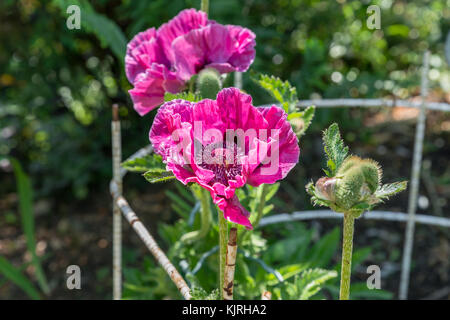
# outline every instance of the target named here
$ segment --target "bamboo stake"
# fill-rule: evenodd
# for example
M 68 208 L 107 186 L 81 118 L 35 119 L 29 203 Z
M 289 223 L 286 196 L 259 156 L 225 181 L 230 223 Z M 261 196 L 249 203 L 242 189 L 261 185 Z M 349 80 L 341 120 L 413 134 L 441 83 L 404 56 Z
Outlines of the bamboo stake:
M 413 160 L 410 192 L 409 196 L 408 213 L 409 217 L 406 230 L 402 262 L 402 269 L 400 283 L 399 298 L 403 300 L 407 299 L 408 291 L 411 258 L 412 256 L 414 230 L 415 228 L 415 216 L 417 205 L 417 199 L 419 188 L 419 183 L 422 157 L 423 143 L 425 132 L 425 125 L 427 104 L 426 101 L 428 94 L 428 80 L 429 58 L 430 52 L 426 51 L 423 58 L 423 62 L 421 80 L 421 91 L 422 103 L 417 123 L 415 139 Z
M 128 203 L 123 196 L 119 196 L 116 200 L 118 206 L 127 220 L 150 251 L 157 261 L 163 268 L 175 284 L 182 295 L 187 301 L 191 299 L 190 289 L 183 278 L 164 253 L 160 248 L 152 236 L 139 219 L 135 213 L 131 208 Z
M 225 268 L 224 277 L 223 296 L 224 300 L 233 300 L 233 293 L 234 277 L 236 260 L 237 244 L 237 228 L 233 227 L 230 230 L 228 243 L 226 257 L 226 264 Z
M 122 231 L 120 210 L 114 200 L 113 205 L 113 300 L 120 300 L 122 292 L 122 276 L 121 263 L 122 258 L 121 254 L 122 250 Z M 118 110 L 118 105 L 114 104 L 112 109 L 113 119 L 111 123 L 112 137 L 112 147 L 113 169 L 113 179 L 117 187 L 117 194 L 122 195 L 122 177 L 120 173 L 121 153 L 121 137 L 120 124 Z
M 270 291 L 265 291 L 262 293 L 261 300 L 271 300 L 271 297 L 272 295 Z

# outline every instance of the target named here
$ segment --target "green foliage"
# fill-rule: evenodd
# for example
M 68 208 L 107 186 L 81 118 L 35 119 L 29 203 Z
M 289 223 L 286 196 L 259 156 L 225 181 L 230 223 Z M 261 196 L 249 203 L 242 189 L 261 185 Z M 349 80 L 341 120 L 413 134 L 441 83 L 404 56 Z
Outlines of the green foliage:
M 146 156 L 128 160 L 123 162 L 121 165 L 126 170 L 134 172 L 145 172 L 151 170 L 160 170 L 165 171 L 165 165 L 162 160 L 161 156 L 156 154 L 146 155 Z
M 8 279 L 10 280 L 22 289 L 31 299 L 36 300 L 41 299 L 39 293 L 34 286 L 31 281 L 26 278 L 22 273 L 7 260 L 4 257 L 0 256 L 0 273 L 4 275 Z
M 192 298 L 192 300 L 218 300 L 219 298 L 219 293 L 218 289 L 215 289 L 208 293 L 203 289 L 198 287 L 194 287 L 191 292 Z
M 146 155 L 146 156 L 128 160 L 122 163 L 122 167 L 129 171 L 138 172 L 145 172 L 143 175 L 148 182 L 152 183 L 165 182 L 174 179 L 175 177 L 172 172 L 166 171 L 166 167 L 162 160 L 162 156 L 155 154 L 150 155 Z
M 199 94 L 195 94 L 189 91 L 190 92 L 183 92 L 175 94 L 174 94 L 167 92 L 166 92 L 164 97 L 165 101 L 166 102 L 177 99 L 186 100 L 186 101 L 195 102 L 201 101 L 203 98 Z
M 310 126 L 314 117 L 315 113 L 315 106 L 309 106 L 303 111 L 298 112 L 294 112 L 288 115 L 288 119 L 293 127 L 294 131 L 298 137 L 299 137 L 303 136 Z
M 17 186 L 17 190 L 19 197 L 19 206 L 23 232 L 24 232 L 28 251 L 30 252 L 32 259 L 32 263 L 36 270 L 36 275 L 40 288 L 44 293 L 48 294 L 50 290 L 48 284 L 46 277 L 41 265 L 40 259 L 36 253 L 36 246 L 34 222 L 33 203 L 33 191 L 30 179 L 23 170 L 19 162 L 15 159 L 11 158 L 10 160 L 14 170 Z
M 308 300 L 320 291 L 324 284 L 329 280 L 337 277 L 337 272 L 333 270 L 333 271 L 317 268 L 306 270 L 295 276 L 293 283 L 284 282 L 284 286 L 274 292 L 280 298 L 284 300 Z
M 144 174 L 145 179 L 149 182 L 152 183 L 166 182 L 175 179 L 175 177 L 172 172 L 166 171 L 161 171 L 157 169 L 153 169 L 146 172 Z
M 298 137 L 302 136 L 310 126 L 315 114 L 315 107 L 311 106 L 300 112 L 297 106 L 298 102 L 297 92 L 296 88 L 289 83 L 289 81 L 283 81 L 279 78 L 274 76 L 270 76 L 262 74 L 258 74 L 258 78 L 253 78 L 254 81 L 268 92 L 274 98 L 279 102 L 286 113 L 288 113 L 288 119 L 292 126 L 294 131 Z
M 381 201 L 387 199 L 392 196 L 404 190 L 406 190 L 407 186 L 407 181 L 401 181 L 403 182 L 398 182 L 387 184 L 385 184 L 381 186 L 379 186 L 375 193 L 375 197 L 379 199 Z
M 34 267 L 36 271 L 36 276 L 39 286 L 43 293 L 48 294 L 50 290 L 48 284 L 45 274 L 42 268 L 40 259 L 36 253 L 36 245 L 34 225 L 33 202 L 33 191 L 30 179 L 23 170 L 19 162 L 13 158 L 8 158 L 13 168 L 16 180 L 18 197 L 19 197 L 19 208 L 21 219 L 22 228 L 26 239 L 27 248 L 31 255 L 31 263 Z M 10 262 L 3 257 L 0 257 L 0 274 L 2 274 L 8 279 L 18 286 L 32 299 L 41 299 L 40 294 L 35 288 L 32 282 L 23 275 L 20 269 L 15 268 Z
M 126 51 L 127 39 L 117 24 L 105 16 L 96 12 L 89 2 L 85 0 L 53 0 L 53 3 L 59 7 L 64 15 L 69 6 L 74 4 L 80 7 L 81 15 L 81 29 L 89 32 L 95 34 L 101 43 L 102 47 L 106 48 L 106 47 L 110 48 L 117 58 L 119 62 L 123 65 Z
M 342 164 L 346 158 L 348 154 L 348 147 L 345 146 L 340 134 L 338 125 L 335 123 L 323 132 L 323 139 L 324 149 L 327 156 L 327 166 L 329 170 L 325 170 L 327 176 L 331 177 L 335 176 L 336 172 Z
M 274 76 L 270 76 L 262 74 L 259 74 L 257 79 L 254 80 L 263 88 L 268 92 L 279 102 L 286 113 L 290 113 L 296 111 L 296 106 L 298 102 L 297 92 L 296 88 L 291 85 L 288 80 L 283 82 L 280 78 Z

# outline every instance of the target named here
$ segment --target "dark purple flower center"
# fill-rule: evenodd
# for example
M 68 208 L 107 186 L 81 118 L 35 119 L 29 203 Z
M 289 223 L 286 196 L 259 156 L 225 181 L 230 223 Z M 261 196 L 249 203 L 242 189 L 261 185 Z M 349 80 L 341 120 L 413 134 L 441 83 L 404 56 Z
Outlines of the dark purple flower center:
M 217 145 L 202 146 L 201 157 L 196 157 L 196 159 L 200 159 L 202 161 L 197 162 L 201 168 L 209 170 L 213 172 L 215 176 L 210 182 L 211 185 L 217 182 L 228 186 L 228 180 L 234 180 L 237 175 L 242 175 L 242 165 L 239 161 L 239 156 L 238 149 L 236 144 L 229 144 L 227 148 L 225 143 Z

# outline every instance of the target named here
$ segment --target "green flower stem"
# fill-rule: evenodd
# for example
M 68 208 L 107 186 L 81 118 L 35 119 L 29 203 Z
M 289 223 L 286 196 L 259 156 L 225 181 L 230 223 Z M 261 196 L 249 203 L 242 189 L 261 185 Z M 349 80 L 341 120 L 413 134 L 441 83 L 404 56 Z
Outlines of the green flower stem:
M 210 194 L 206 189 L 202 188 L 198 188 L 198 190 L 192 190 L 195 196 L 200 199 L 201 203 L 201 225 L 200 229 L 188 233 L 182 236 L 181 239 L 182 242 L 190 242 L 201 239 L 207 235 L 211 227 L 212 217 L 210 207 Z
M 264 184 L 259 188 L 258 193 L 258 197 L 257 208 L 256 212 L 257 214 L 253 223 L 253 226 L 256 227 L 259 223 L 263 215 L 264 210 L 266 202 L 266 196 L 269 189 L 268 188 L 266 184 Z
M 219 285 L 220 299 L 223 300 L 223 295 L 224 277 L 225 271 L 226 257 L 228 237 L 228 228 L 227 221 L 224 217 L 222 211 L 218 209 L 218 216 L 219 238 L 219 271 L 220 269 L 219 276 Z
M 252 224 L 255 229 L 258 225 L 263 215 L 264 210 L 266 202 L 266 196 L 269 189 L 265 183 L 258 188 L 257 198 L 256 200 L 257 202 L 256 215 L 254 220 Z M 240 234 L 238 236 L 238 243 L 240 244 L 247 239 L 250 235 L 250 234 L 246 229 L 242 229 Z
M 201 10 L 206 13 L 208 14 L 209 12 L 209 0 L 202 0 L 201 3 Z
M 351 264 L 352 260 L 353 237 L 354 231 L 354 223 L 355 217 L 350 213 L 344 213 L 344 217 L 343 222 L 344 226 L 343 233 L 343 239 L 342 260 L 341 271 L 340 294 L 340 300 L 349 300 L 350 290 Z

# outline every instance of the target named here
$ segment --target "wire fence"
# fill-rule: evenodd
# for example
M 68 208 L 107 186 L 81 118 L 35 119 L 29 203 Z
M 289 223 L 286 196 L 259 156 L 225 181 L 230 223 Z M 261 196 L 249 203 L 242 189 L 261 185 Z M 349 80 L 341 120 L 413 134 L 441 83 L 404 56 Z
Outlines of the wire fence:
M 421 76 L 421 101 L 390 99 L 338 99 L 304 100 L 298 104 L 302 107 L 312 105 L 319 108 L 340 107 L 406 107 L 419 108 L 420 112 L 417 119 L 411 177 L 408 209 L 407 213 L 384 211 L 373 211 L 365 213 L 361 219 L 373 219 L 407 223 L 403 251 L 399 296 L 400 299 L 406 299 L 408 295 L 408 290 L 412 252 L 413 248 L 415 223 L 420 223 L 433 226 L 450 227 L 450 218 L 428 215 L 416 214 L 420 175 L 422 164 L 422 156 L 425 131 L 426 110 L 433 110 L 445 112 L 450 112 L 450 104 L 433 102 L 427 102 L 428 88 L 429 51 L 424 54 Z M 121 212 L 158 262 L 164 269 L 175 284 L 184 298 L 188 300 L 191 298 L 189 286 L 158 245 L 150 233 L 138 218 L 122 194 L 122 181 L 128 170 L 120 167 L 121 157 L 120 123 L 116 105 L 113 109 L 112 134 L 113 176 L 110 185 L 110 191 L 113 198 L 113 299 L 121 299 L 122 274 L 121 267 L 121 242 L 122 230 L 120 216 Z M 328 210 L 315 210 L 313 211 L 301 211 L 274 215 L 261 219 L 259 227 L 263 227 L 275 223 L 283 223 L 300 220 L 338 218 L 343 216 Z M 130 156 L 127 160 L 142 157 L 152 152 L 152 146 L 148 145 Z M 237 72 L 234 79 L 236 87 L 241 88 L 242 84 L 242 74 Z M 263 293 L 261 299 L 267 299 L 269 294 Z

